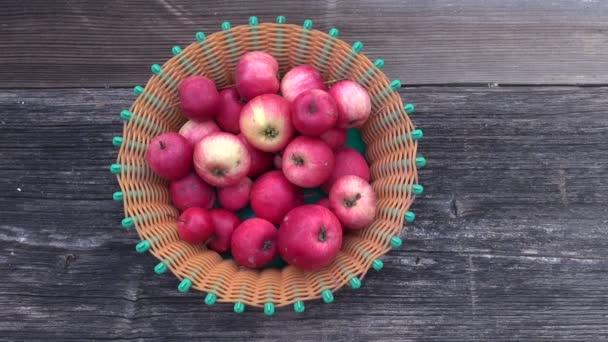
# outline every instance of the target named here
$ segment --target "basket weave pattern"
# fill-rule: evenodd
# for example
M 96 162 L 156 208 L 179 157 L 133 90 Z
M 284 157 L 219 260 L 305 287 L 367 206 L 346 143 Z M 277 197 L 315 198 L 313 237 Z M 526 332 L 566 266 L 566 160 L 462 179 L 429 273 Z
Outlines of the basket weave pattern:
M 156 267 L 159 274 L 166 268 L 183 281 L 181 285 L 211 294 L 213 301 L 240 303 L 260 308 L 269 303 L 280 306 L 321 297 L 324 291 L 335 291 L 356 278 L 362 279 L 375 261 L 391 249 L 391 239 L 400 234 L 404 224 L 404 216 L 414 199 L 411 188 L 418 181 L 415 162 L 417 143 L 411 134 L 414 128 L 404 108 L 400 97 L 380 68 L 359 52 L 360 48 L 352 47 L 337 38 L 337 33 L 329 34 L 296 25 L 264 23 L 257 25 L 246 25 L 228 28 L 207 37 L 199 33 L 196 41 L 183 50 L 174 47 L 174 56 L 161 67 L 152 66 L 153 75 L 144 89 L 136 90 L 139 96 L 132 106 L 123 130 L 123 141 L 119 151 L 117 163 L 123 167 L 116 174 L 123 195 L 125 217 L 131 218 L 140 239 L 149 242 L 149 251 L 162 262 Z M 144 157 L 147 145 L 154 136 L 169 131 L 177 131 L 185 121 L 179 110 L 177 87 L 181 80 L 193 74 L 204 75 L 214 80 L 220 89 L 232 85 L 235 65 L 241 55 L 252 50 L 261 50 L 271 54 L 279 61 L 281 75 L 296 65 L 309 64 L 319 69 L 328 84 L 344 79 L 355 80 L 367 89 L 372 99 L 372 115 L 360 132 L 367 147 L 366 157 L 370 161 L 372 185 L 379 199 L 375 222 L 362 230 L 345 236 L 342 250 L 331 265 L 318 272 L 303 272 L 290 265 L 280 269 L 250 270 L 239 267 L 231 260 L 226 260 L 214 251 L 182 241 L 177 234 L 177 219 L 179 212 L 172 206 L 167 182 L 155 175 L 148 167 Z

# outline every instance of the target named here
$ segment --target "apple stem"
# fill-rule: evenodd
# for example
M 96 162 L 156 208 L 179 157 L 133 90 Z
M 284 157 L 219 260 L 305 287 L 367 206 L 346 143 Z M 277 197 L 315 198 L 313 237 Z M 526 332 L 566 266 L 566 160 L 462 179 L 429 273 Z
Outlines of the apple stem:
M 165 145 L 164 141 L 160 140 L 159 143 L 160 149 L 163 150 L 166 148 L 166 143 Z
M 216 168 L 212 170 L 213 175 L 220 177 L 225 175 L 225 174 L 224 170 L 219 168 Z
M 325 242 L 327 239 L 327 231 L 325 227 L 323 226 L 321 226 L 319 231 L 318 240 L 321 242 Z
M 360 193 L 357 193 L 355 196 L 355 198 L 351 200 L 352 199 L 344 199 L 343 201 L 345 206 L 349 208 L 354 206 L 356 205 L 358 200 L 362 197 Z
M 274 138 L 278 136 L 279 132 L 273 127 L 269 127 L 264 130 L 264 135 L 268 137 L 269 138 Z
M 313 101 L 312 100 L 309 104 L 308 108 L 308 112 L 309 114 L 313 114 L 317 112 L 317 107 L 315 102 Z
M 272 246 L 272 242 L 271 240 L 268 240 L 264 241 L 264 243 L 262 247 L 262 250 L 265 251 L 269 250 Z
M 291 158 L 295 165 L 297 166 L 301 166 L 305 163 L 304 162 L 303 158 L 294 154 L 292 154 Z

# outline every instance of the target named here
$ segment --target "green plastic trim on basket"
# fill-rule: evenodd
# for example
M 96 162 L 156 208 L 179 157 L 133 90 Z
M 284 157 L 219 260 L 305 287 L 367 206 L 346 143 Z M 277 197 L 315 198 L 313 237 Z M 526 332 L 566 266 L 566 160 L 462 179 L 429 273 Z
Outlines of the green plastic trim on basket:
M 390 242 L 392 247 L 394 248 L 398 248 L 402 246 L 402 239 L 400 237 L 396 236 L 392 237 Z
M 361 286 L 361 281 L 358 277 L 354 276 L 356 277 L 351 278 L 349 282 L 349 286 L 350 285 L 352 289 L 359 289 Z
M 208 292 L 204 300 L 205 304 L 209 306 L 211 306 L 215 304 L 217 300 L 217 296 L 214 293 Z
M 177 288 L 179 292 L 184 293 L 189 292 L 190 289 L 192 285 L 192 281 L 190 279 L 186 278 L 184 278 L 180 283 Z
M 304 302 L 300 301 L 296 301 L 293 306 L 294 311 L 297 313 L 303 313 L 305 311 L 305 307 Z
M 379 259 L 375 259 L 372 263 L 372 267 L 375 271 L 379 271 L 383 269 L 384 265 L 383 261 Z
M 327 289 L 322 292 L 322 297 L 323 301 L 327 304 L 331 303 L 334 301 L 334 297 L 332 291 L 328 289 Z
M 235 302 L 234 307 L 233 305 L 233 310 L 235 313 L 239 313 L 239 314 L 244 312 L 245 310 L 245 305 L 241 302 Z
M 265 303 L 264 306 L 264 314 L 268 316 L 270 316 L 274 315 L 275 311 L 275 307 L 273 303 Z

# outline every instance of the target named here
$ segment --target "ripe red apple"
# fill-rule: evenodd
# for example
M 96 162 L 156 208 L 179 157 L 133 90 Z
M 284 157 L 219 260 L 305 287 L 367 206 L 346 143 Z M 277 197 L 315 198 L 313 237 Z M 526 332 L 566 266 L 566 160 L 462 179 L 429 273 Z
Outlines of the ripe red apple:
M 292 183 L 301 187 L 307 188 L 311 188 L 319 186 L 331 176 L 335 161 L 333 152 L 329 146 L 322 140 L 305 136 L 299 136 L 288 144 L 284 152 L 282 160 L 282 170 L 288 180 Z
M 317 89 L 311 89 L 300 94 L 291 104 L 292 122 L 295 129 L 304 135 L 311 136 L 319 136 L 331 128 L 336 124 L 338 117 L 336 104 L 332 97 L 325 91 Z
M 233 232 L 241 222 L 239 218 L 233 213 L 224 209 L 219 208 L 210 210 L 211 217 L 214 228 L 214 232 L 211 239 L 207 245 L 210 249 L 214 250 L 219 253 L 223 253 L 230 250 L 231 239 Z
M 206 242 L 212 235 L 214 231 L 213 223 L 209 211 L 206 209 L 196 207 L 192 207 L 184 211 L 178 218 L 178 233 L 181 239 L 192 244 L 198 244 Z
M 251 190 L 250 199 L 250 204 L 252 209 L 256 216 L 267 220 L 275 224 L 279 224 L 287 212 L 300 204 L 303 198 L 301 192 L 298 188 L 288 181 L 281 171 L 271 171 L 259 177 L 255 182 Z
M 276 242 L 277 236 L 277 230 L 271 222 L 260 218 L 251 218 L 243 222 L 234 230 L 231 241 L 231 249 L 233 258 L 239 265 L 251 268 L 259 268 L 264 266 L 271 262 L 277 255 L 277 246 Z
M 181 107 L 184 115 L 188 118 L 200 121 L 209 120 L 215 116 L 219 107 L 220 101 L 220 97 L 214 82 L 206 77 L 198 76 L 189 76 L 180 83 L 178 90 Z
M 291 120 L 291 115 L 288 102 L 283 98 L 274 94 L 265 94 L 254 98 L 245 105 L 241 113 L 240 120 L 240 128 L 242 133 L 250 144 L 260 150 L 267 152 L 275 152 L 284 148 L 292 137 L 294 133 L 294 129 Z
M 316 271 L 330 264 L 334 259 L 342 246 L 343 234 L 339 219 L 328 209 L 318 205 L 304 205 L 291 210 L 285 217 L 280 226 L 278 236 L 279 254 L 286 262 L 304 271 Z
M 250 170 L 247 176 L 254 178 L 264 173 L 272 168 L 273 156 L 271 153 L 261 151 L 252 146 L 242 134 L 237 135 L 246 146 L 251 158 L 251 165 Z
M 216 132 L 207 136 L 197 143 L 194 150 L 194 166 L 197 173 L 203 180 L 212 185 L 222 187 L 233 185 L 239 182 L 241 178 L 245 177 L 250 170 L 251 159 L 247 148 L 237 136 L 229 133 L 221 132 Z
M 188 208 L 195 207 L 210 209 L 214 204 L 216 198 L 214 188 L 205 183 L 196 173 L 192 172 L 185 177 L 170 183 L 170 192 L 173 205 L 178 209 L 182 211 Z
M 252 186 L 252 180 L 247 177 L 243 177 L 239 182 L 234 185 L 223 187 L 218 189 L 218 199 L 221 207 L 232 211 L 236 211 L 244 208 L 248 205 L 250 197 L 250 193 Z
M 370 179 L 370 172 L 368 163 L 365 159 L 357 150 L 348 147 L 344 147 L 336 151 L 335 156 L 335 166 L 330 177 L 320 186 L 327 194 L 336 180 L 346 175 L 355 175 L 362 178 L 368 183 Z
M 371 100 L 366 90 L 357 83 L 349 80 L 344 80 L 335 84 L 330 88 L 329 92 L 336 102 L 338 110 L 338 115 L 337 128 L 349 128 L 361 126 L 367 119 L 371 112 Z
M 329 209 L 330 207 L 330 203 L 328 198 L 322 198 L 318 200 L 316 204 Z
M 289 102 L 293 102 L 301 93 L 313 89 L 327 90 L 322 76 L 317 69 L 309 65 L 300 65 L 289 70 L 284 76 L 281 82 L 281 93 Z
M 217 123 L 224 131 L 235 134 L 239 134 L 240 130 L 239 123 L 240 112 L 241 112 L 243 105 L 240 100 L 240 97 L 235 88 L 228 88 L 220 91 L 219 94 L 221 99 L 218 111 L 215 119 Z
M 331 209 L 339 219 L 344 228 L 355 230 L 360 229 L 370 224 L 374 221 L 375 213 L 377 204 L 376 195 L 371 185 L 364 179 L 354 175 L 348 175 L 340 178 L 335 182 L 330 191 L 329 196 L 330 205 Z
M 236 88 L 238 92 L 244 100 L 249 100 L 257 96 L 264 94 L 275 94 L 279 91 L 280 85 L 277 77 L 278 73 L 279 65 L 276 59 L 272 56 L 264 52 L 258 51 L 253 51 L 242 55 L 236 65 L 235 70 L 235 78 Z
M 344 146 L 347 140 L 347 132 L 345 129 L 331 128 L 325 132 L 320 135 L 319 138 L 326 142 L 334 151 Z
M 208 135 L 215 132 L 219 132 L 221 130 L 218 126 L 214 121 L 210 120 L 200 122 L 193 120 L 188 120 L 180 129 L 178 133 L 184 137 L 194 146 L 203 138 Z
M 193 147 L 186 139 L 177 133 L 173 132 L 169 132 L 160 135 L 154 138 L 147 147 L 146 156 L 146 160 L 153 172 L 161 177 L 171 181 L 180 179 L 186 176 L 192 170 L 192 165 Z

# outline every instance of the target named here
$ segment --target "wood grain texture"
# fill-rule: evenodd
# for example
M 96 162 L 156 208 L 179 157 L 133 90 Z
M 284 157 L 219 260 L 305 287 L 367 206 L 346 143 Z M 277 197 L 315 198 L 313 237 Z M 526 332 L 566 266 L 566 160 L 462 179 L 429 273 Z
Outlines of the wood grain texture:
M 218 0 L 214 1 L 172 0 L 94 1 L 90 0 L 50 1 L 0 1 L 0 87 L 98 87 L 129 86 L 145 83 L 149 76 L 149 66 L 169 59 L 172 45 L 186 45 L 192 42 L 195 31 L 218 32 L 222 21 L 229 20 L 235 25 L 246 24 L 249 16 L 256 15 L 263 21 L 274 21 L 277 15 L 285 15 L 290 23 L 301 23 L 308 18 L 315 20 L 315 28 L 325 31 L 334 26 L 341 30 L 341 38 L 350 43 L 360 39 L 365 45 L 365 51 L 372 59 L 383 58 L 386 62 L 385 72 L 392 78 L 399 78 L 406 84 L 478 83 L 587 84 L 608 84 L 608 2 L 583 0 L 538 1 L 466 0 L 462 1 L 392 0 L 314 0 L 303 2 L 272 0 L 258 2 Z
M 608 339 L 608 243 L 607 228 L 608 175 L 608 88 L 550 87 L 469 88 L 465 87 L 418 87 L 403 89 L 403 98 L 418 105 L 412 120 L 426 132 L 419 151 L 428 158 L 428 167 L 419 174 L 427 193 L 415 201 L 413 208 L 419 218 L 403 232 L 405 246 L 386 255 L 384 271 L 368 273 L 360 290 L 341 290 L 331 305 L 310 301 L 303 316 L 282 308 L 270 319 L 258 311 L 236 316 L 229 305 L 205 306 L 201 293 L 179 294 L 176 279 L 169 275 L 157 276 L 153 273 L 154 257 L 134 253 L 136 235 L 120 229 L 121 205 L 110 200 L 117 183 L 107 169 L 116 157 L 110 141 L 123 128 L 117 114 L 135 98 L 129 89 L 7 90 L 0 92 L 0 260 L 0 334 L 3 340 L 38 340 L 43 336 L 51 340 L 169 340 L 350 341 L 598 341 Z

